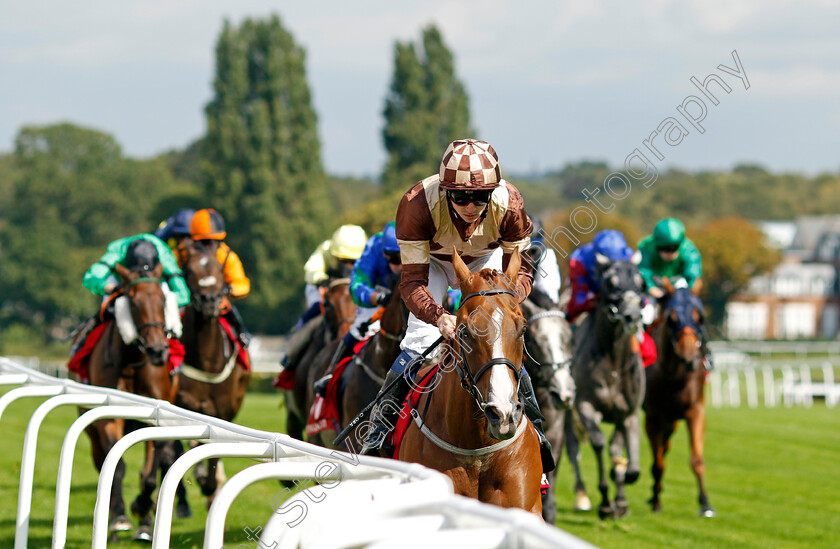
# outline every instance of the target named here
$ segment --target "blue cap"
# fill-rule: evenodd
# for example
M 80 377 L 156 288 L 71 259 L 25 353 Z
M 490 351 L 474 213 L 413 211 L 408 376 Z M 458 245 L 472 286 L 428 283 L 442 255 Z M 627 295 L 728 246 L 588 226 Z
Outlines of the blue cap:
M 383 237 L 383 249 L 387 252 L 399 252 L 400 250 L 399 245 L 397 241 L 395 227 L 395 222 L 386 223 L 382 233 Z

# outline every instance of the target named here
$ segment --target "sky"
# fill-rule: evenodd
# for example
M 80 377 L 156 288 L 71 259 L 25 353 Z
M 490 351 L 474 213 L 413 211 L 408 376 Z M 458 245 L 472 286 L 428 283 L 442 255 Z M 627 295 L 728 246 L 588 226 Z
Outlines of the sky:
M 324 164 L 331 175 L 378 176 L 385 163 L 382 113 L 392 74 L 395 41 L 419 43 L 422 27 L 436 23 L 455 58 L 456 72 L 467 88 L 476 136 L 491 143 L 498 152 L 503 174 L 543 173 L 580 160 L 604 160 L 617 167 L 637 148 L 661 169 L 671 167 L 693 170 L 728 169 L 739 163 L 756 163 L 771 169 L 811 174 L 840 171 L 840 4 L 833 0 L 644 0 L 638 1 L 570 0 L 454 2 L 441 0 L 402 2 L 372 0 L 304 2 L 248 0 L 78 0 L 33 0 L 0 3 L 0 151 L 11 151 L 20 127 L 67 121 L 113 134 L 128 156 L 143 158 L 186 146 L 205 132 L 204 107 L 212 97 L 215 43 L 225 18 L 237 24 L 244 18 L 277 14 L 307 54 L 306 67 L 318 120 Z M 714 73 L 731 89 L 728 94 L 713 81 L 707 86 L 717 105 L 690 82 L 692 76 L 701 82 Z M 744 80 L 717 67 L 722 65 L 745 75 Z M 700 118 L 705 107 L 705 117 L 695 126 L 686 117 Z M 684 116 L 677 110 L 688 97 Z M 668 131 L 672 144 L 663 143 Z M 658 158 L 644 140 L 664 158 Z

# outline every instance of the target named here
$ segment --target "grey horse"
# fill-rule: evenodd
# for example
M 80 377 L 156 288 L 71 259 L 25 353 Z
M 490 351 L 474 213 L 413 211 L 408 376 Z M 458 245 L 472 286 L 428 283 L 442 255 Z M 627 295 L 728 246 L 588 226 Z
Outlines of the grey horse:
M 592 505 L 584 490 L 579 463 L 579 443 L 572 424 L 573 407 L 576 392 L 574 380 L 571 373 L 571 330 L 563 312 L 549 301 L 542 303 L 546 309 L 527 298 L 521 305 L 528 322 L 528 328 L 525 333 L 526 357 L 525 366 L 533 379 L 538 402 L 545 419 L 544 427 L 546 435 L 551 443 L 556 462 L 559 466 L 564 445 L 575 472 L 576 482 L 575 487 L 576 495 L 574 509 L 580 511 L 592 510 Z M 556 506 L 554 489 L 557 473 L 557 468 L 547 475 L 552 488 L 543 497 L 542 516 L 547 523 L 553 524 L 556 514 Z
M 637 336 L 641 328 L 641 314 L 643 283 L 638 267 L 641 258 L 638 252 L 628 261 L 611 261 L 602 255 L 597 256 L 601 285 L 601 290 L 595 308 L 583 321 L 574 335 L 573 374 L 577 389 L 575 406 L 595 452 L 598 463 L 600 492 L 602 497 L 598 510 L 600 518 L 621 517 L 627 514 L 628 508 L 624 487 L 636 481 L 640 473 L 639 457 L 641 433 L 639 411 L 645 392 L 645 378 Z M 610 473 L 616 486 L 615 501 L 610 501 L 603 457 L 606 438 L 599 426 L 602 421 L 616 425 L 609 446 L 613 467 Z

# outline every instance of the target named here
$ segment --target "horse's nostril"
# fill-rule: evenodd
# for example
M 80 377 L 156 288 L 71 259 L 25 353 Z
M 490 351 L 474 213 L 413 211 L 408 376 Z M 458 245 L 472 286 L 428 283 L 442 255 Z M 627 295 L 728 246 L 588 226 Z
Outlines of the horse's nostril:
M 486 418 L 492 423 L 499 423 L 501 420 L 501 416 L 495 408 L 489 404 L 484 410 Z

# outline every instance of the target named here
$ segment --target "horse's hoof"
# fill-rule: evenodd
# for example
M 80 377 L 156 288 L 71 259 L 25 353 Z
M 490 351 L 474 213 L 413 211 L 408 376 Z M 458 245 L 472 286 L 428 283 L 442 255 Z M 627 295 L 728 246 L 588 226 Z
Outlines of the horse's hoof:
M 615 509 L 615 518 L 623 518 L 627 517 L 630 513 L 629 505 L 625 500 L 620 502 L 616 502 Z
M 633 470 L 631 469 L 626 472 L 625 477 L 625 484 L 633 484 L 639 479 L 640 475 L 640 470 Z
M 704 508 L 699 511 L 699 516 L 705 518 L 712 518 L 716 517 L 716 511 L 711 507 L 706 507 L 708 508 Z
M 152 538 L 152 531 L 150 526 L 144 525 L 138 528 L 132 537 L 133 540 L 138 541 L 147 542 L 151 542 Z
M 615 510 L 613 506 L 600 505 L 598 509 L 598 513 L 600 520 L 604 520 L 608 518 L 615 518 Z
M 586 512 L 591 511 L 593 507 L 592 503 L 590 499 L 585 492 L 580 491 L 576 493 L 575 502 L 573 507 L 574 511 L 582 512 Z
M 175 514 L 176 518 L 188 518 L 192 516 L 191 508 L 188 503 L 184 502 L 185 503 L 179 503 L 176 507 Z
M 114 532 L 127 531 L 132 529 L 133 525 L 129 518 L 125 515 L 118 515 L 112 519 L 109 525 L 109 532 Z

